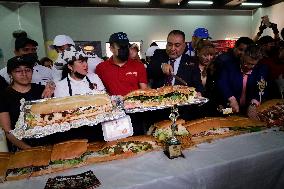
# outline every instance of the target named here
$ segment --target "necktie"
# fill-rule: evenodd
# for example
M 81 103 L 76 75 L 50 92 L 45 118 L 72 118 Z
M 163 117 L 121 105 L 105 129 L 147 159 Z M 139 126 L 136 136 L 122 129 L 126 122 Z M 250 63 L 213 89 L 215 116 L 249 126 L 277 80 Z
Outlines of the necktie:
M 171 86 L 172 84 L 173 77 L 174 76 L 170 75 L 166 78 L 166 84 L 167 86 Z M 175 59 L 171 59 L 169 61 L 171 66 L 172 66 L 174 72 L 174 67 Z
M 248 76 L 249 75 L 245 74 L 243 76 L 243 84 L 241 96 L 240 101 L 240 105 L 243 106 L 245 105 L 246 101 L 246 88 Z

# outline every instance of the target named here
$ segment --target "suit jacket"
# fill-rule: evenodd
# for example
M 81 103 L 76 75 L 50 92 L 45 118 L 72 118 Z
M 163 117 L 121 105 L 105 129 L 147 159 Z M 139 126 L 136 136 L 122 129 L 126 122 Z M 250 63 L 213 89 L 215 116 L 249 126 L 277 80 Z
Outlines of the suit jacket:
M 149 65 L 148 64 L 147 70 L 148 78 L 150 82 L 152 88 L 158 88 L 164 86 L 166 83 L 167 75 L 165 75 L 162 71 L 161 67 L 162 63 L 168 63 L 169 59 L 169 57 L 167 54 L 165 49 L 157 49 L 154 54 Z M 198 69 L 190 63 L 190 59 L 189 55 L 185 54 L 183 54 L 181 58 L 179 67 L 176 75 L 183 79 L 190 87 L 195 87 L 198 92 L 202 92 L 203 89 L 200 76 L 200 70 Z M 176 79 L 174 85 L 184 85 L 181 83 L 177 80 Z
M 237 66 L 233 64 L 235 63 L 231 63 L 231 65 L 227 65 L 226 69 L 223 69 L 220 74 L 218 79 L 217 80 L 217 85 L 218 91 L 219 91 L 222 98 L 224 104 L 226 104 L 231 96 L 233 96 L 238 100 L 236 101 L 240 102 L 243 84 L 243 74 L 242 74 L 240 66 Z M 253 69 L 251 74 L 248 77 L 246 88 L 246 104 L 248 105 L 252 99 L 260 100 L 259 90 L 258 83 L 261 79 L 263 79 L 267 82 L 268 75 L 268 71 L 267 66 L 261 64 L 257 64 Z M 267 94 L 266 87 L 262 96 L 262 100 L 265 99 Z

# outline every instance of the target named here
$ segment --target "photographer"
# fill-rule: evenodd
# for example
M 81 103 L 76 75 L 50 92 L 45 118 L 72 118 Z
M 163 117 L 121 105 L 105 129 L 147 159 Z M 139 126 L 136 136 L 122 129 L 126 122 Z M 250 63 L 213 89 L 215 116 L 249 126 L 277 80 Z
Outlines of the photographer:
M 258 41 L 262 34 L 265 29 L 270 28 L 271 28 L 274 34 L 274 38 L 276 41 L 280 41 L 279 31 L 277 27 L 277 24 L 270 22 L 268 17 L 267 15 L 260 18 L 262 19 L 260 26 L 259 25 L 259 30 L 256 36 L 253 38 L 254 42 Z

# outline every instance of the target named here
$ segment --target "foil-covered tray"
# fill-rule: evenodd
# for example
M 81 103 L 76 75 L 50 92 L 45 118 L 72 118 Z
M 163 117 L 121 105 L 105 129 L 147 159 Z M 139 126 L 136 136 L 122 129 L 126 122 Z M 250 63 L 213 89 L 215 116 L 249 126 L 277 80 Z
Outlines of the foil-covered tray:
M 148 107 L 143 107 L 127 109 L 125 107 L 124 109 L 126 113 L 134 113 L 138 112 L 153 111 L 163 109 L 170 108 L 176 105 L 178 106 L 193 105 L 193 104 L 202 105 L 208 102 L 208 99 L 203 97 L 197 97 L 192 100 L 187 102 L 176 104 L 164 105 Z
M 30 110 L 33 104 L 39 103 L 47 100 L 49 99 L 43 99 L 32 101 L 25 101 L 23 98 L 21 101 L 20 113 L 19 118 L 16 124 L 15 129 L 10 131 L 14 136 L 20 140 L 24 138 L 39 138 L 59 132 L 64 132 L 69 130 L 73 128 L 76 128 L 87 125 L 88 126 L 93 126 L 98 124 L 99 123 L 116 119 L 126 116 L 125 111 L 115 105 L 113 106 L 112 110 L 94 116 L 82 118 L 68 122 L 58 123 L 53 124 L 49 125 L 41 126 L 30 127 L 25 120 L 25 117 Z

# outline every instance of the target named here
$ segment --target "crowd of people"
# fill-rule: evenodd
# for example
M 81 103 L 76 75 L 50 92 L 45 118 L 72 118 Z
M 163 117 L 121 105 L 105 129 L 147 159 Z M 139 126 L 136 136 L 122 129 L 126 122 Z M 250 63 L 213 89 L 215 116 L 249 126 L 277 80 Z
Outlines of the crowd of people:
M 26 149 L 34 146 L 53 143 L 64 139 L 79 138 L 87 138 L 91 140 L 102 140 L 102 133 L 100 127 L 84 127 L 64 133 L 56 134 L 37 140 L 18 140 L 9 132 L 14 128 L 20 112 L 20 101 L 23 97 L 27 101 L 50 97 L 63 97 L 99 91 L 105 91 L 109 94 L 123 96 L 130 92 L 138 89 L 157 88 L 167 85 L 187 85 L 196 89 L 198 95 L 208 98 L 209 102 L 202 106 L 185 106 L 180 109 L 181 117 L 188 120 L 207 116 L 219 116 L 225 108 L 231 108 L 233 113 L 240 114 L 257 119 L 256 109 L 263 101 L 274 98 L 283 98 L 284 44 L 281 40 L 276 24 L 271 23 L 269 27 L 261 24 L 258 34 L 253 40 L 248 37 L 240 37 L 236 42 L 234 47 L 226 52 L 217 55 L 215 47 L 206 28 L 197 28 L 192 37 L 192 42 L 186 44 L 184 32 L 179 30 L 171 30 L 167 37 L 166 49 L 160 49 L 154 42 L 146 52 L 146 62 L 142 61 L 138 55 L 139 49 L 138 44 L 130 44 L 126 33 L 120 32 L 112 34 L 109 39 L 112 56 L 104 61 L 95 54 L 84 52 L 80 47 L 76 46 L 73 40 L 67 35 L 57 35 L 51 47 L 57 51 L 59 57 L 54 62 L 46 57 L 38 61 L 37 50 L 38 43 L 25 35 L 19 37 L 15 40 L 14 57 L 8 60 L 7 66 L 0 71 L 0 124 L 6 134 L 10 150 Z M 135 135 L 145 134 L 145 117 L 149 122 L 167 118 L 169 114 L 162 110 L 142 115 L 131 115 Z M 263 31 L 270 28 L 274 31 L 275 36 L 261 36 Z M 281 34 L 283 39 L 284 32 L 282 28 Z

